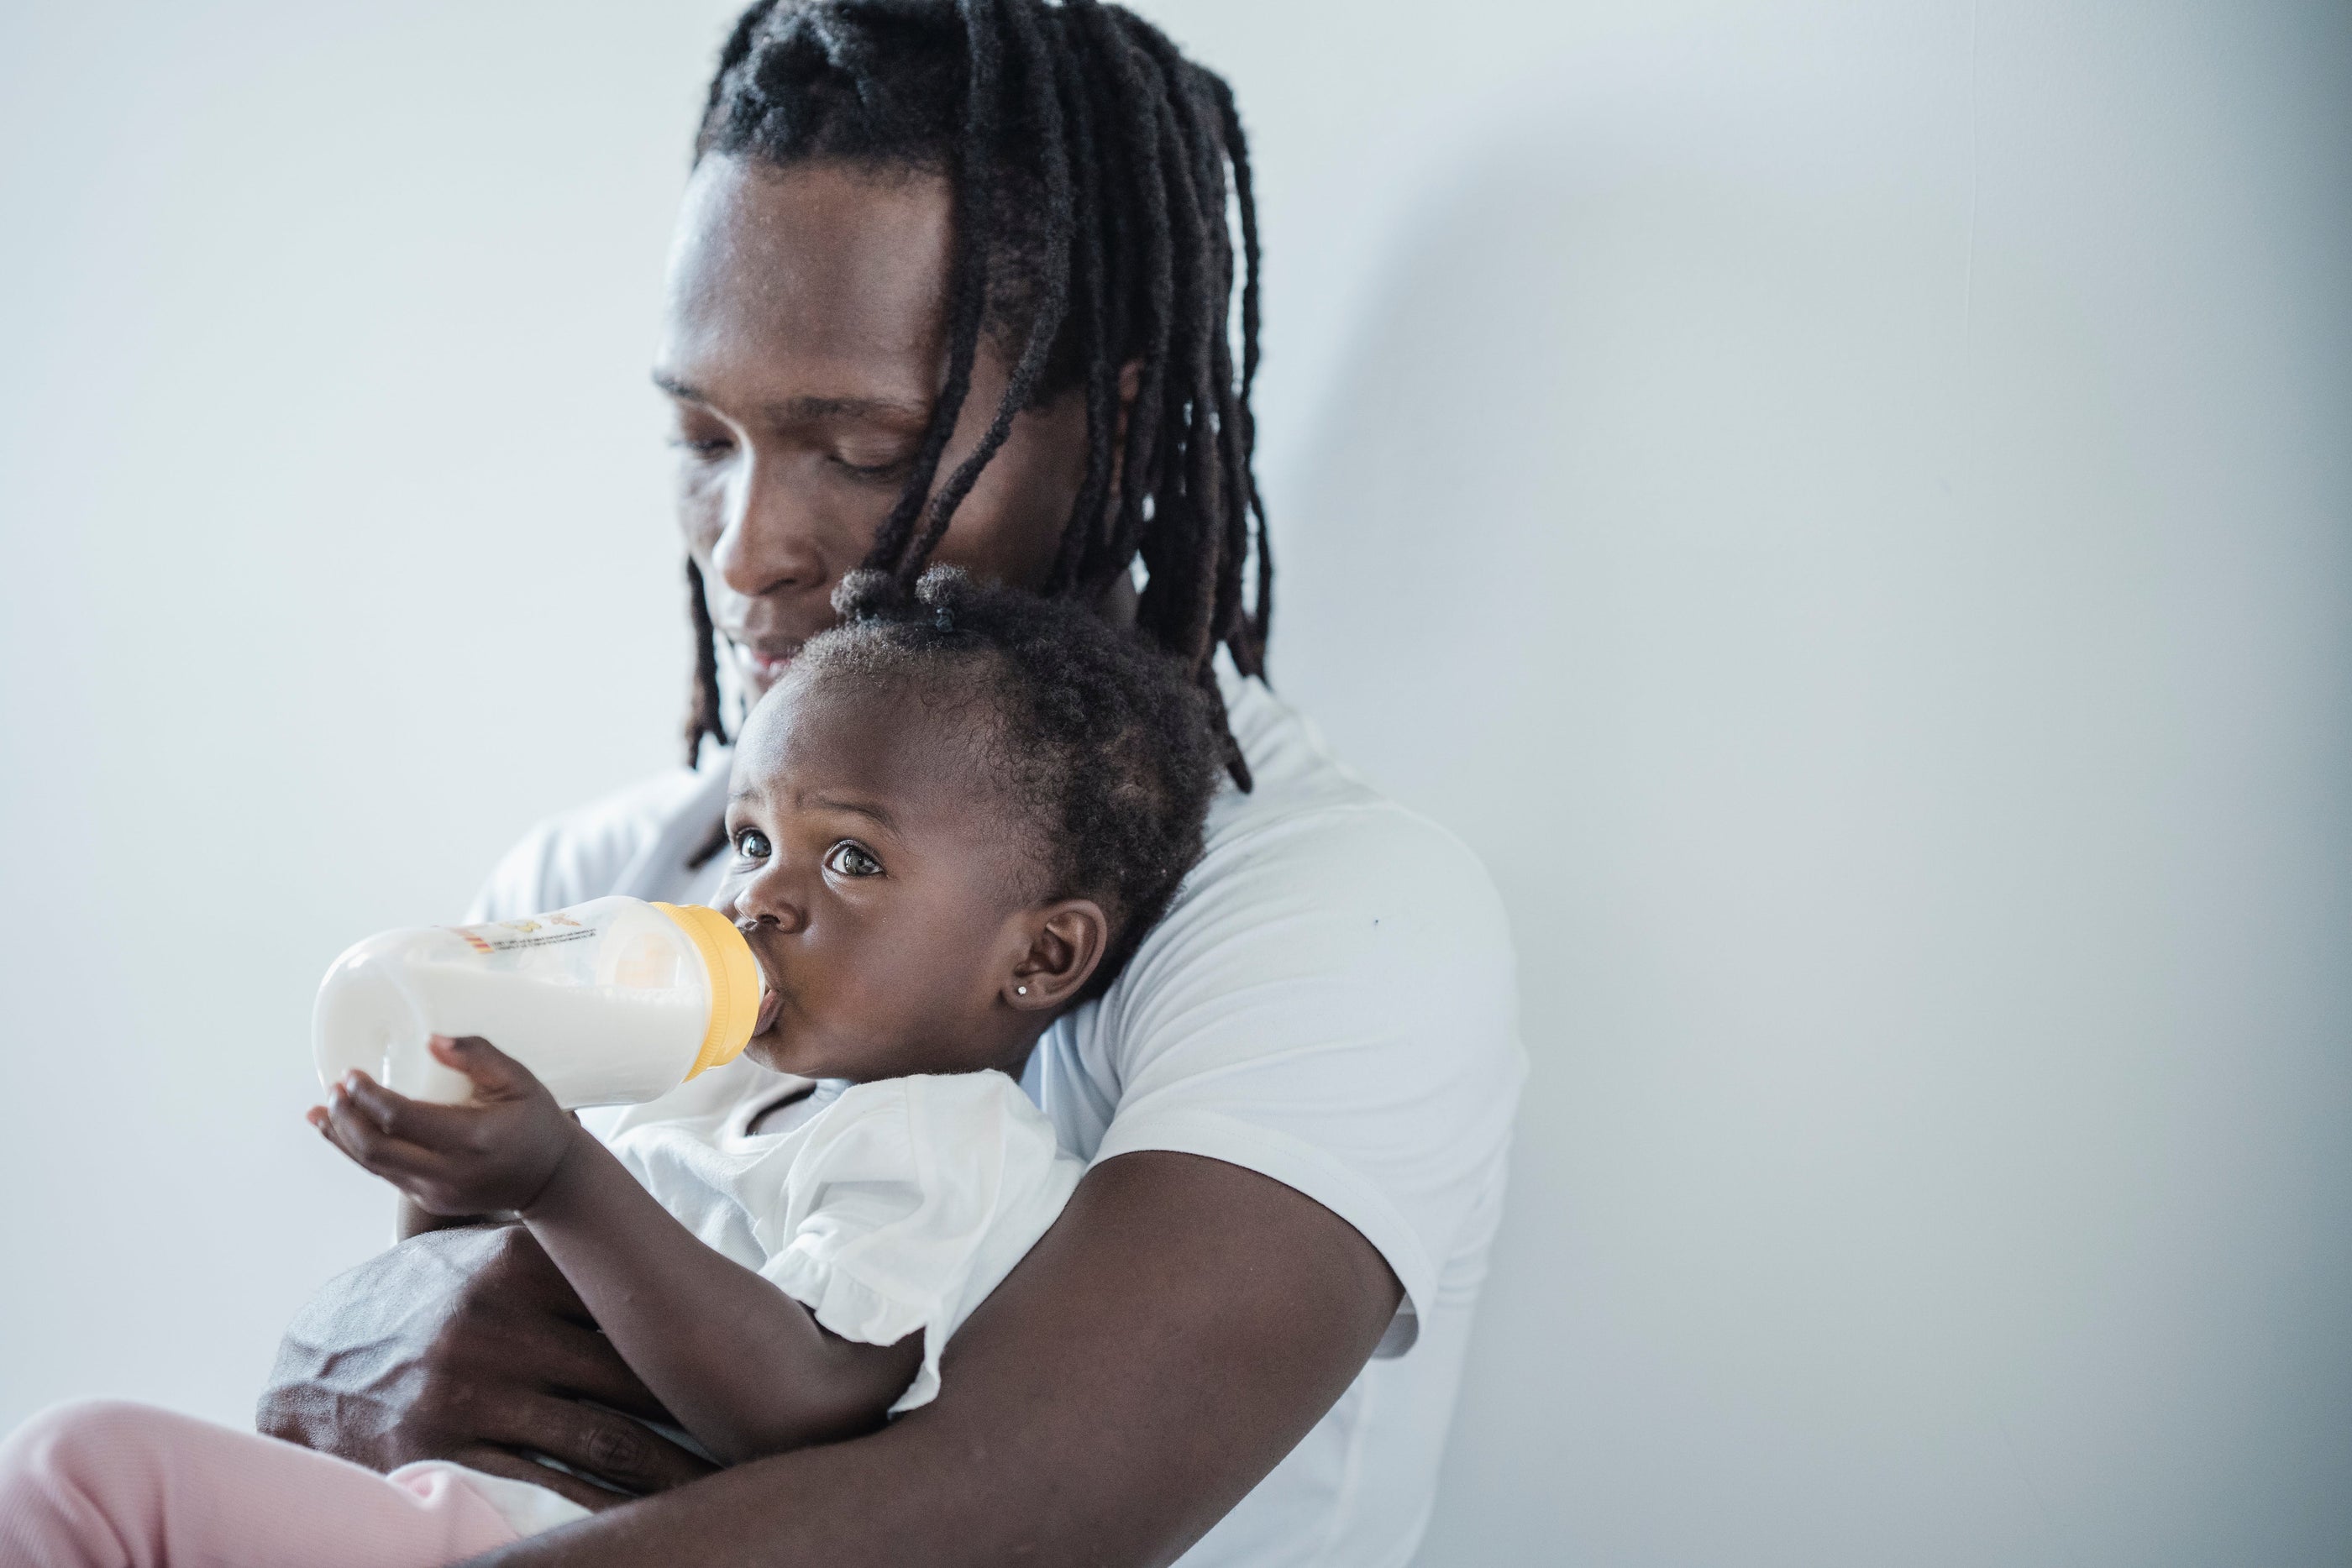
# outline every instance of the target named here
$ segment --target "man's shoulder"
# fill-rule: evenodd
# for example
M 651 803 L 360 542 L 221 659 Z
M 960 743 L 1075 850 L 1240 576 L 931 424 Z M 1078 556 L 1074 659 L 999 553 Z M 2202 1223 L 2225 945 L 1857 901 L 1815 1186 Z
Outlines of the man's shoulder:
M 1465 1217 L 1498 1179 L 1527 1060 L 1518 1038 L 1515 957 L 1501 901 L 1479 857 L 1444 826 L 1392 799 L 1337 760 L 1307 721 L 1262 690 L 1229 688 L 1228 705 L 1256 788 L 1220 794 L 1202 859 L 1100 1001 L 1074 1014 L 1057 1041 L 1048 1108 L 1095 1160 L 1152 1148 L 1197 1155 L 1251 1168 L 1321 1203 L 1372 1242 L 1405 1286 L 1415 1324 L 1437 1312 L 1440 1268 L 1468 1247 Z M 1408 1325 L 1389 1348 L 1410 1343 Z
M 1261 901 L 1349 907 L 1364 897 L 1383 907 L 1412 903 L 1441 909 L 1451 918 L 1490 915 L 1493 934 L 1501 935 L 1500 902 L 1486 866 L 1451 830 L 1391 798 L 1336 758 L 1313 725 L 1256 683 L 1250 683 L 1234 702 L 1235 728 L 1255 776 L 1251 792 L 1226 789 L 1213 806 L 1202 861 L 1180 894 L 1179 904 Z
M 1513 989 L 1513 951 L 1503 904 L 1484 862 L 1451 831 L 1385 794 L 1333 757 L 1311 725 L 1256 686 L 1234 701 L 1237 731 L 1255 775 L 1253 791 L 1223 790 L 1213 810 L 1204 853 L 1107 997 L 1104 1021 L 1124 1033 L 1198 1004 L 1223 1009 L 1236 996 L 1255 995 L 1270 1010 L 1328 1006 L 1332 987 L 1386 1009 L 1417 1008 L 1432 999 Z
M 632 865 L 685 818 L 706 816 L 705 800 L 728 768 L 725 758 L 707 758 L 700 769 L 672 768 L 540 821 L 502 858 L 476 902 L 477 918 L 501 918 L 564 905 L 611 894 Z

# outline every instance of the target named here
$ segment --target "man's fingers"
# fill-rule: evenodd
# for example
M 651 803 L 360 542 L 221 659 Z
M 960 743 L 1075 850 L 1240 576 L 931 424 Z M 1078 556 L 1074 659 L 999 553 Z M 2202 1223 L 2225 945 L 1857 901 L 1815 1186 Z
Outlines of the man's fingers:
M 589 1400 L 641 1418 L 668 1421 L 671 1416 L 617 1353 L 607 1337 L 593 1328 L 561 1320 L 543 1328 L 540 1349 L 544 1357 L 534 1369 L 550 1391 L 567 1397 Z
M 551 1396 L 530 1396 L 516 1401 L 501 1412 L 500 1429 L 484 1432 L 485 1438 L 519 1449 L 544 1454 L 635 1495 L 662 1490 L 713 1472 L 715 1466 L 616 1411 Z
M 450 1456 L 453 1461 L 480 1471 L 523 1481 L 551 1490 L 594 1511 L 629 1500 L 626 1495 L 590 1483 L 577 1477 L 522 1457 L 504 1448 L 478 1444 Z

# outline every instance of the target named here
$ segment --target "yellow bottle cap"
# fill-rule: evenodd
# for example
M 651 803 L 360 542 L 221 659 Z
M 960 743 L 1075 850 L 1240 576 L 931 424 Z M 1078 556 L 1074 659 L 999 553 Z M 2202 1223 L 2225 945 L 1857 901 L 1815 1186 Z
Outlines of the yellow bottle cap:
M 742 1052 L 755 1028 L 762 990 L 762 977 L 746 940 L 727 917 L 713 908 L 697 905 L 677 905 L 656 901 L 652 903 L 686 932 L 703 958 L 709 984 L 710 1000 L 709 1025 L 688 1080 L 711 1068 L 730 1062 Z

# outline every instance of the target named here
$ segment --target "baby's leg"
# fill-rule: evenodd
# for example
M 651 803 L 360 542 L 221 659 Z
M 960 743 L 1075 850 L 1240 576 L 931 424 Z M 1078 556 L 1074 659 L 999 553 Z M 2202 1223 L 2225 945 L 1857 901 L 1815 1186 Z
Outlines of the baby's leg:
M 155 1408 L 114 1401 L 92 1401 L 58 1407 L 37 1416 L 0 1444 L 0 1563 L 28 1568 L 425 1568 L 457 1562 L 514 1539 L 514 1531 L 492 1506 L 454 1477 L 441 1473 L 404 1485 L 333 1457 Z

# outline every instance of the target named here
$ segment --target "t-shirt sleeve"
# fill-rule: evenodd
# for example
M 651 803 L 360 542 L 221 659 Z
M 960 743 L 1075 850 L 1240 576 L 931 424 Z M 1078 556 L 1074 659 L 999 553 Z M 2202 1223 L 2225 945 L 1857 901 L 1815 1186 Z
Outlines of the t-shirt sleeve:
M 1270 824 L 1215 847 L 1105 999 L 1093 1033 L 1122 1092 L 1095 1160 L 1152 1149 L 1191 1153 L 1252 1168 L 1314 1198 L 1361 1232 L 1393 1269 L 1406 1297 L 1379 1354 L 1403 1354 L 1434 1301 L 1440 1270 L 1481 1198 L 1498 1177 L 1523 1074 L 1512 952 L 1500 902 L 1477 860 L 1447 832 L 1383 801 Z
M 761 1273 L 808 1308 L 824 1327 L 846 1339 L 883 1345 L 922 1333 L 924 1359 L 914 1381 L 890 1409 L 893 1415 L 929 1403 L 940 1387 L 939 1365 L 947 1340 L 1059 1215 L 1080 1175 L 1080 1164 L 1057 1147 L 1051 1126 L 1008 1077 L 993 1072 L 877 1081 L 850 1087 L 812 1124 L 785 1176 L 782 1206 L 754 1218 L 754 1231 L 768 1260 Z
M 635 860 L 695 800 L 703 777 L 680 769 L 664 773 L 609 798 L 539 822 L 500 859 L 477 894 L 466 919 L 467 924 L 512 919 L 590 900 L 619 891 L 618 883 Z
M 563 896 L 569 890 L 559 885 L 566 824 L 562 818 L 539 823 L 501 858 L 477 894 L 466 917 L 467 925 L 508 920 L 585 900 Z

